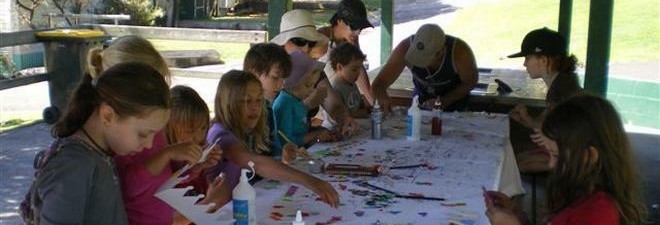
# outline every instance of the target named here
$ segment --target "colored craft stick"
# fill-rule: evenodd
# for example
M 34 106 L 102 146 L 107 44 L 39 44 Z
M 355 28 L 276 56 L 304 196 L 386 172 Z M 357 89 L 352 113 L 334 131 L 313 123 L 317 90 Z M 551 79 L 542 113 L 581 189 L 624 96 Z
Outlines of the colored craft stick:
M 281 130 L 279 130 L 277 131 L 280 136 L 288 143 L 292 144 L 296 144 L 288 138 Z
M 447 199 L 443 198 L 433 197 L 429 197 L 418 195 L 405 195 L 399 194 L 393 191 L 383 188 L 370 184 L 367 182 L 362 182 L 362 184 L 372 188 L 375 189 L 383 191 L 393 195 L 398 198 L 414 199 L 423 200 L 446 201 L 445 200 Z
M 395 169 L 408 169 L 413 168 L 424 167 L 427 165 L 425 164 L 418 164 L 414 165 L 400 166 L 398 166 L 390 167 L 390 170 Z

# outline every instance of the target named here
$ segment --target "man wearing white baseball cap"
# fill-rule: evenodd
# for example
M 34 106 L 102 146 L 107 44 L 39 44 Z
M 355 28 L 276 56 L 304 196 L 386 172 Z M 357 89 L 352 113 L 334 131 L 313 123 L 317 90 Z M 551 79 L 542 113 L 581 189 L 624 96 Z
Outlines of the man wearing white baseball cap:
M 409 68 L 413 74 L 414 94 L 419 96 L 419 100 L 425 107 L 430 108 L 439 100 L 444 110 L 452 111 L 464 109 L 467 97 L 478 81 L 478 72 L 474 56 L 469 46 L 459 38 L 448 35 L 436 24 L 425 24 L 418 29 L 416 33 L 400 42 L 393 51 L 372 84 L 372 89 L 376 97 L 385 109 L 389 111 L 390 99 L 387 93 L 387 88 L 398 79 L 405 66 Z

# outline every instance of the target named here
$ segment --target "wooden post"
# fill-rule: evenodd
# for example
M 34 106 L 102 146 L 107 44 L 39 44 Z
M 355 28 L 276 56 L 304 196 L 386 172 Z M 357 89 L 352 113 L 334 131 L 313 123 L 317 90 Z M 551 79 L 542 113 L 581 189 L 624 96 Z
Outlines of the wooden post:
M 281 20 L 282 15 L 288 11 L 292 9 L 292 0 L 280 0 L 278 1 L 268 1 L 268 20 L 267 24 L 268 24 L 267 28 L 268 32 L 268 40 L 269 40 L 276 36 L 279 32 L 279 27 Z
M 585 79 L 584 85 L 585 89 L 606 98 L 607 88 L 608 67 L 611 41 L 611 32 L 613 8 L 613 0 L 592 0 L 590 3 L 588 39 Z

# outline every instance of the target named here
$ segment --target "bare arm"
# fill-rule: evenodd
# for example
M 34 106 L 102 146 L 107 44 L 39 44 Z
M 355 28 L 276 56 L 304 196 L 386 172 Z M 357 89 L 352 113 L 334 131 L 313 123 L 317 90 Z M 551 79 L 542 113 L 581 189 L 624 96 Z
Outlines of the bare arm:
M 464 98 L 465 96 L 469 95 L 470 91 L 478 84 L 478 72 L 474 56 L 470 48 L 466 43 L 459 39 L 456 40 L 453 57 L 457 72 L 461 81 L 455 88 L 443 96 L 439 97 L 442 103 L 443 107 L 451 105 L 457 101 Z
M 374 95 L 372 92 L 371 87 L 367 73 L 365 69 L 363 68 L 360 72 L 356 81 L 356 83 L 360 92 L 367 100 L 370 106 L 373 102 L 375 99 Z
M 243 144 L 236 144 L 225 150 L 226 156 L 230 161 L 242 167 L 248 167 L 248 161 L 254 161 L 256 173 L 263 177 L 276 180 L 301 184 L 313 191 L 326 203 L 333 207 L 337 207 L 339 204 L 338 194 L 330 184 L 315 177 L 290 167 L 269 157 L 256 154 L 247 150 Z
M 347 108 L 341 99 L 340 94 L 336 90 L 332 88 L 328 78 L 324 78 L 318 85 L 320 87 L 325 87 L 327 91 L 327 96 L 324 101 L 322 105 L 324 109 L 329 115 L 336 123 L 341 124 L 344 120 L 346 116 L 350 116 Z
M 391 103 L 387 90 L 399 77 L 405 66 L 405 61 L 404 57 L 410 45 L 408 39 L 405 39 L 399 43 L 390 55 L 390 57 L 386 63 L 382 68 L 375 79 L 372 85 L 372 89 L 375 96 L 381 106 L 385 111 L 389 111 Z

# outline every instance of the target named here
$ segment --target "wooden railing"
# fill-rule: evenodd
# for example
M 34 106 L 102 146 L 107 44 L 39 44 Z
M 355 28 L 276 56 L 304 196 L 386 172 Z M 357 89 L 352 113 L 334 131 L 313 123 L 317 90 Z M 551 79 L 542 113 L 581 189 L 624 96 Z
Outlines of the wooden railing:
M 69 19 L 67 18 L 73 19 L 72 25 L 75 26 L 79 25 L 80 19 L 103 20 L 113 20 L 115 25 L 118 25 L 120 20 L 130 20 L 130 15 L 125 15 L 103 14 L 63 14 L 49 13 L 43 15 L 47 20 L 48 27 L 52 28 L 54 27 L 53 20 L 55 18 L 62 18 Z

